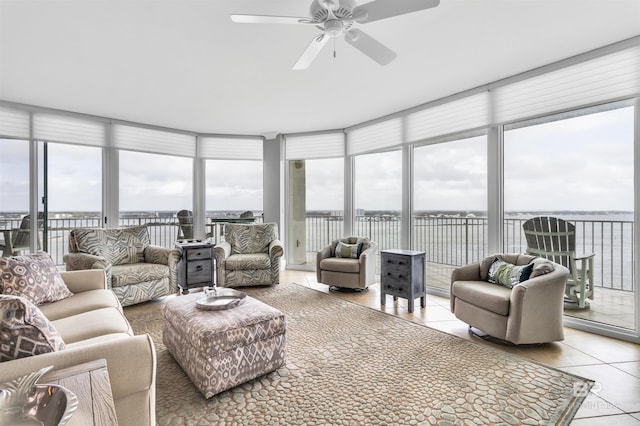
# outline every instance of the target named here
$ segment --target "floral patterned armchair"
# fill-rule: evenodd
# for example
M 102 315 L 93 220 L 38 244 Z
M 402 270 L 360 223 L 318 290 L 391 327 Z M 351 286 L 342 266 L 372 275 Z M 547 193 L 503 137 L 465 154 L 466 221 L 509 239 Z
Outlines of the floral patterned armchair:
M 120 301 L 123 306 L 132 305 L 177 292 L 177 265 L 180 258 L 180 251 L 173 249 L 151 245 L 146 225 L 132 227 L 103 229 L 99 228 L 87 228 L 71 230 L 69 236 L 69 253 L 64 256 L 66 270 L 105 269 L 108 285 Z
M 279 284 L 280 260 L 284 253 L 283 246 L 278 239 L 278 228 L 276 223 L 254 224 L 240 224 L 228 223 L 225 227 L 225 241 L 215 246 L 214 250 L 216 263 L 216 284 L 221 287 L 232 287 Z

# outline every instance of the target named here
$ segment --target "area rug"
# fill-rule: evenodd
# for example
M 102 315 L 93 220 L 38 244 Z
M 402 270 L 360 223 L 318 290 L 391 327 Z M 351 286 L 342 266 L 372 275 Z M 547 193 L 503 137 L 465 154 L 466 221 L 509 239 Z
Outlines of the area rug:
M 162 343 L 161 302 L 152 302 L 125 308 L 125 313 L 135 332 L 151 334 L 157 350 L 157 417 L 159 425 L 345 425 L 446 425 L 450 424 L 561 425 L 569 423 L 592 385 L 591 381 L 454 336 L 296 284 L 282 284 L 274 287 L 244 289 L 248 295 L 275 307 L 285 313 L 288 321 L 288 351 L 286 365 L 278 370 L 206 400 L 192 384 Z

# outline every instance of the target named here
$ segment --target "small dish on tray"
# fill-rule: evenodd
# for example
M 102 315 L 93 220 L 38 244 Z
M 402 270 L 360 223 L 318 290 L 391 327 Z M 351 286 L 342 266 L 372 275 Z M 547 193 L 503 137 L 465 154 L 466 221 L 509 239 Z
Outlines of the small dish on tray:
M 205 289 L 205 295 L 196 299 L 196 307 L 199 309 L 213 311 L 231 309 L 243 303 L 246 297 L 245 293 L 229 288 L 215 288 L 210 289 Z

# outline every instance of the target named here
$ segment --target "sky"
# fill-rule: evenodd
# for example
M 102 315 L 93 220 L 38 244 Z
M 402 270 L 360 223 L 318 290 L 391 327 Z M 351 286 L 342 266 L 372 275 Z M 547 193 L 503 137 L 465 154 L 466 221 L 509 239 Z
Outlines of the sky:
M 504 205 L 506 211 L 576 210 L 583 211 L 606 210 L 633 211 L 633 106 L 505 131 Z M 485 135 L 446 143 L 418 147 L 414 150 L 415 160 L 414 206 L 416 210 L 487 210 L 487 148 Z M 120 207 L 122 211 L 178 210 L 192 206 L 192 159 L 131 152 L 121 152 L 120 157 Z M 99 148 L 49 143 L 49 211 L 99 211 L 101 199 L 101 161 Z M 207 160 L 206 210 L 262 210 L 263 163 L 254 161 Z M 355 207 L 367 210 L 399 210 L 401 206 L 401 152 L 395 151 L 357 156 L 355 162 Z M 28 207 L 28 145 L 25 141 L 0 140 L 0 211 L 26 211 Z M 307 210 L 342 210 L 344 199 L 343 185 L 344 163 L 342 159 L 306 161 Z

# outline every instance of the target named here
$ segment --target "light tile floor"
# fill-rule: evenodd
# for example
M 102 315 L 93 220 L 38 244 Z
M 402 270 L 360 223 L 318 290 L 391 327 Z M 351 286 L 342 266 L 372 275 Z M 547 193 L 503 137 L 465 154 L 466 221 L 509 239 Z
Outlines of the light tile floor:
M 593 334 L 565 327 L 565 341 L 533 346 L 513 347 L 490 342 L 469 335 L 467 324 L 456 319 L 450 311 L 449 299 L 430 295 L 426 296 L 426 308 L 420 309 L 418 300 L 413 314 L 408 312 L 406 299 L 400 299 L 395 304 L 390 296 L 384 306 L 379 303 L 379 284 L 375 284 L 366 291 L 358 293 L 332 292 L 336 296 L 413 321 L 423 323 L 431 327 L 475 342 L 502 350 L 571 373 L 595 380 L 596 384 L 570 424 L 579 426 L 596 425 L 640 425 L 640 345 Z M 295 282 L 323 292 L 330 292 L 328 286 L 317 283 L 315 272 L 287 270 L 281 274 L 281 282 Z

